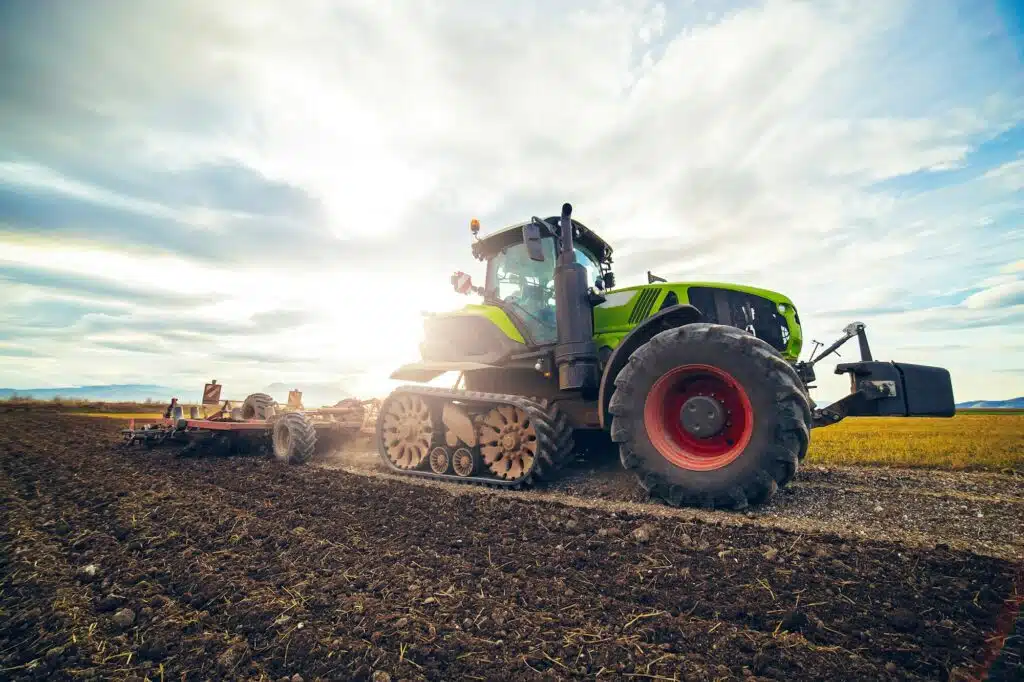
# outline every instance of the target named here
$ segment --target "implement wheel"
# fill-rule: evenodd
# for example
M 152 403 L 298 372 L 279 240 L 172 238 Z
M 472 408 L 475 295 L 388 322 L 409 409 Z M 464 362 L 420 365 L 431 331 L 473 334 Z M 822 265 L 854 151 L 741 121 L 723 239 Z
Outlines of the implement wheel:
M 276 404 L 275 400 L 268 394 L 260 393 L 254 393 L 246 397 L 242 406 L 242 418 L 247 420 L 254 419 L 262 420 L 267 418 L 268 408 L 273 408 Z
M 309 460 L 312 456 L 316 447 L 317 435 L 312 423 L 301 413 L 294 412 L 282 414 L 274 423 L 272 434 L 273 454 L 277 459 L 287 463 L 300 464 Z
M 750 334 L 729 326 L 699 323 L 663 331 L 637 350 L 615 380 L 616 389 L 610 403 L 612 440 L 619 444 L 622 466 L 635 472 L 641 484 L 649 493 L 677 506 L 684 504 L 741 509 L 752 503 L 764 503 L 791 480 L 808 449 L 811 409 L 796 372 L 772 346 Z

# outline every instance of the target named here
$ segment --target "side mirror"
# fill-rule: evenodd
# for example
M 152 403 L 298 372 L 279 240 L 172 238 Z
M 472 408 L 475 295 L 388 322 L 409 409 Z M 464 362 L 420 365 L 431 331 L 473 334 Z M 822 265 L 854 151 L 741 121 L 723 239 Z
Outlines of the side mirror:
M 607 289 L 611 289 L 615 287 L 615 276 L 613 272 L 606 272 L 603 276 L 604 284 Z
M 599 291 L 604 290 L 605 286 L 603 277 L 599 276 L 595 281 L 595 286 Z
M 535 222 L 531 222 L 523 226 L 523 238 L 526 245 L 530 259 L 534 261 L 541 262 L 545 261 L 543 250 L 540 228 Z
M 471 277 L 469 274 L 459 271 L 452 274 L 450 281 L 455 292 L 461 294 L 466 295 L 470 293 L 473 289 Z

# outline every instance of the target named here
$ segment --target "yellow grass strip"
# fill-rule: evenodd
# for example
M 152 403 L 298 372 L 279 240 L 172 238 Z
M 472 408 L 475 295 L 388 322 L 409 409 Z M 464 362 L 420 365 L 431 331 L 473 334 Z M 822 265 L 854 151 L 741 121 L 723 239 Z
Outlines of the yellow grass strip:
M 958 414 L 951 419 L 912 418 L 849 418 L 836 425 L 813 430 L 807 462 L 817 464 L 856 465 L 876 465 L 949 469 L 954 470 L 1009 470 L 1024 471 L 1024 414 Z

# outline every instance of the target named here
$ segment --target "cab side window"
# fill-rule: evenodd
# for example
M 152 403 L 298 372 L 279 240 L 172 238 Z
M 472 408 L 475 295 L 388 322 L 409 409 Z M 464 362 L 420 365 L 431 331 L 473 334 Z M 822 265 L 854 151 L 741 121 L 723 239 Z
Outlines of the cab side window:
M 511 313 L 523 322 L 537 343 L 542 344 L 557 342 L 557 329 L 555 319 L 554 286 L 554 274 L 555 260 L 553 239 L 543 239 L 545 258 L 544 262 L 531 261 L 525 244 L 519 243 L 508 248 L 494 259 L 493 267 L 494 277 L 493 289 L 499 299 L 509 305 Z

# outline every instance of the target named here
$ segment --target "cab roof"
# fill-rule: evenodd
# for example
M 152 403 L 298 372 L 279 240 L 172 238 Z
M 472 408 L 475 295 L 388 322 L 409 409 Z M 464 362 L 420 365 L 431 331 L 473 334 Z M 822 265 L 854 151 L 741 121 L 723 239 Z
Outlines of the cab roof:
M 527 221 L 508 226 L 479 239 L 472 244 L 473 255 L 480 260 L 487 260 L 500 253 L 504 248 L 523 242 L 522 228 L 532 221 Z M 601 262 L 610 262 L 612 248 L 594 232 L 578 221 L 572 219 L 572 223 L 575 229 L 574 242 L 588 251 Z M 558 216 L 544 218 L 548 224 L 557 226 L 560 220 Z M 554 236 L 547 227 L 541 227 L 541 237 L 547 237 Z

